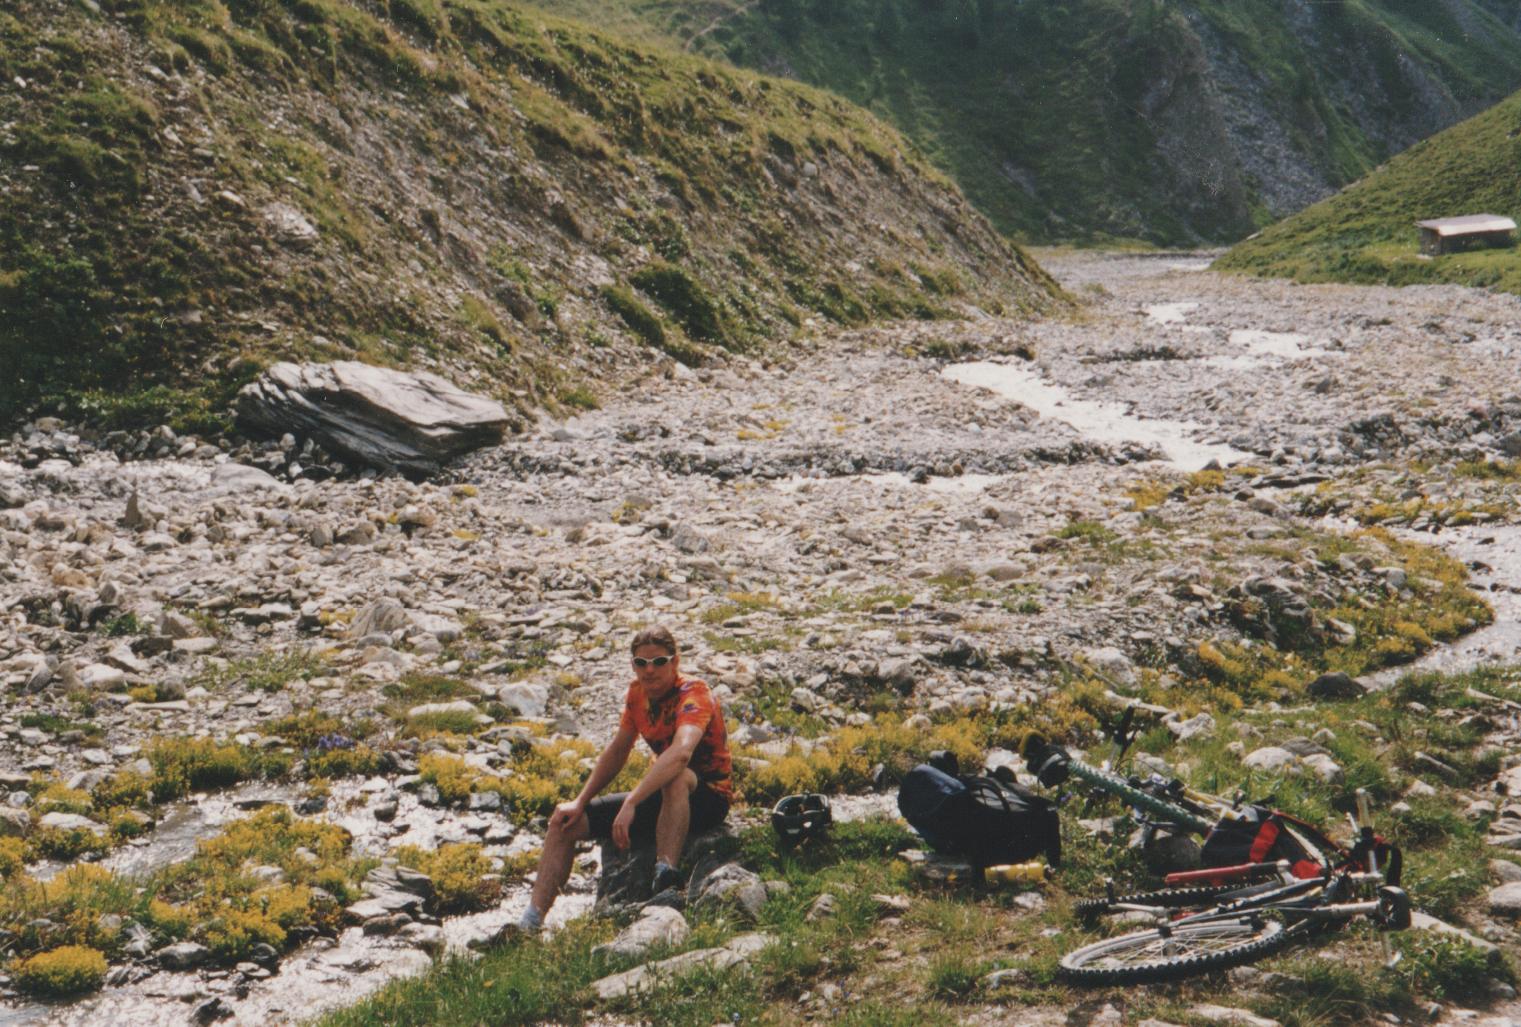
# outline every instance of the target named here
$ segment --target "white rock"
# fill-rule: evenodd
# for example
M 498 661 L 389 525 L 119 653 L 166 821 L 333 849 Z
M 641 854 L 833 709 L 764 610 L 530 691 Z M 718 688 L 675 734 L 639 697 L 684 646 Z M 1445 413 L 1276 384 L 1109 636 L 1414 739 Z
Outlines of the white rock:
M 61 830 L 65 831 L 82 830 L 89 831 L 97 835 L 104 835 L 109 831 L 106 826 L 81 815 L 61 812 L 51 812 L 43 815 L 38 822 L 39 828 Z
M 696 950 L 594 981 L 592 987 L 602 1001 L 609 1001 L 629 994 L 652 989 L 658 982 L 682 976 L 704 966 L 720 971 L 742 964 L 775 940 L 771 935 L 757 933 L 738 936 L 721 948 Z
M 1134 664 L 1125 653 L 1115 647 L 1101 647 L 1090 650 L 1084 654 L 1084 658 L 1094 670 L 1113 684 L 1124 685 L 1134 685 L 1136 678 Z
M 505 685 L 498 691 L 497 698 L 500 703 L 512 710 L 519 716 L 530 718 L 541 718 L 546 716 L 551 690 L 546 684 L 519 682 Z
M 1228 1027 L 1281 1027 L 1280 1022 L 1271 1018 L 1263 1017 L 1246 1010 L 1209 1004 L 1199 1004 L 1189 1010 L 1192 1015 L 1213 1023 L 1222 1024 Z
M 125 686 L 126 680 L 125 672 L 116 667 L 105 664 L 90 664 L 78 672 L 80 684 L 87 689 L 97 691 L 110 691 L 119 689 Z
M 1489 912 L 1493 915 L 1514 919 L 1521 919 L 1521 882 L 1501 884 L 1488 893 Z
M 734 862 L 717 868 L 705 879 L 695 900 L 698 904 L 706 902 L 728 903 L 736 905 L 752 917 L 758 916 L 767 899 L 766 888 L 758 875 Z
M 1312 754 L 1301 758 L 1301 762 L 1324 782 L 1330 784 L 1338 784 L 1342 782 L 1345 776 L 1343 768 L 1332 758 L 1323 754 Z
M 1213 732 L 1216 726 L 1214 718 L 1206 712 L 1202 712 L 1187 720 L 1175 720 L 1167 722 L 1167 727 L 1181 741 L 1186 741 L 1197 736 L 1207 735 Z
M 651 948 L 660 945 L 675 946 L 685 941 L 690 932 L 689 925 L 680 911 L 666 906 L 650 906 L 643 910 L 639 919 L 625 929 L 612 941 L 594 948 L 593 953 L 625 957 L 642 955 Z
M 439 642 L 447 644 L 460 638 L 464 632 L 464 626 L 457 620 L 443 616 L 413 611 L 410 615 L 411 623 L 419 630 L 436 638 Z
M 298 209 L 286 203 L 280 202 L 273 202 L 266 205 L 263 210 L 265 220 L 279 241 L 294 248 L 303 249 L 309 247 L 317 241 L 319 235 L 318 230 Z
M 1271 772 L 1284 771 L 1294 764 L 1296 757 L 1288 750 L 1275 746 L 1268 746 L 1254 750 L 1243 759 L 1243 764 L 1246 768 Z
M 408 623 L 407 609 L 393 599 L 381 599 L 370 604 L 355 618 L 350 628 L 349 635 L 353 638 L 361 638 L 373 634 L 387 634 L 403 627 Z

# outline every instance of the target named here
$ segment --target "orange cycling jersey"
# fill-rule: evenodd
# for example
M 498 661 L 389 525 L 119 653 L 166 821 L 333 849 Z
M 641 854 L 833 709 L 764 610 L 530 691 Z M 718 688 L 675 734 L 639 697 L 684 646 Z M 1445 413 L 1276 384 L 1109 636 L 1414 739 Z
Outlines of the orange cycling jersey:
M 727 734 L 722 714 L 706 683 L 700 680 L 678 677 L 675 686 L 659 700 L 649 701 L 637 679 L 629 685 L 619 729 L 633 729 L 645 740 L 657 757 L 669 747 L 679 726 L 690 724 L 703 728 L 703 734 L 688 763 L 700 782 L 725 800 L 732 801 L 731 759 L 727 744 Z

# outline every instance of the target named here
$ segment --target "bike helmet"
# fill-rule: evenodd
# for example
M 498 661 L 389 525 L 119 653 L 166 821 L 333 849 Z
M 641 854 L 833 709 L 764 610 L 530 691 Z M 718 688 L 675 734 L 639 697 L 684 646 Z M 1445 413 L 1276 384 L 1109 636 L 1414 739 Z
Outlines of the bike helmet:
M 830 804 L 824 795 L 816 793 L 788 795 L 777 803 L 772 812 L 771 821 L 782 845 L 789 848 L 807 838 L 820 836 L 832 823 Z

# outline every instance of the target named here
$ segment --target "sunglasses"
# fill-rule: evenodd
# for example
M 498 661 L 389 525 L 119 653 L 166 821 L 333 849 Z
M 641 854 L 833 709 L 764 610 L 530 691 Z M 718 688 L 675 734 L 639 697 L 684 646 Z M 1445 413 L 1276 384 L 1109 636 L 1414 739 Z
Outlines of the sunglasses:
M 641 669 L 650 666 L 660 668 L 665 666 L 676 658 L 673 656 L 661 656 L 653 658 L 632 657 L 633 667 Z

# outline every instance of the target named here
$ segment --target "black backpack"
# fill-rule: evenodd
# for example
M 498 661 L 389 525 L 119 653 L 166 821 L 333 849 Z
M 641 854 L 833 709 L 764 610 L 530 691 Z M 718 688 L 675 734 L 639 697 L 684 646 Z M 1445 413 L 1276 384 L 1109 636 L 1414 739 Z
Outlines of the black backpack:
M 907 773 L 897 794 L 900 813 L 936 852 L 964 860 L 978 867 L 1025 862 L 1043 854 L 1051 868 L 1060 865 L 1060 832 L 1056 804 L 1011 781 L 984 776 L 956 776 L 930 764 L 920 764 Z

